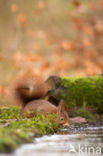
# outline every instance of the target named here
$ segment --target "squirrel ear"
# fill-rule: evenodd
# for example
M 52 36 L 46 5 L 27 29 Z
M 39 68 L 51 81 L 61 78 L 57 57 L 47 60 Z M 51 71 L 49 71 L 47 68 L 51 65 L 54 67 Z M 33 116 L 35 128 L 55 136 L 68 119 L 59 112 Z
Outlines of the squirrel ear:
M 58 114 L 60 114 L 64 112 L 64 111 L 68 112 L 68 108 L 65 101 L 63 100 L 61 100 L 58 107 Z

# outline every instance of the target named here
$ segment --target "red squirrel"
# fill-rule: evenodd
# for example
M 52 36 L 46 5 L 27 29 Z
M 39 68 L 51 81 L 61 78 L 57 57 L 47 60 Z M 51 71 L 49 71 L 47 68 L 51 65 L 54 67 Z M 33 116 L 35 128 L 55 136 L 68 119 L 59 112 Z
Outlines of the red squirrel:
M 49 89 L 48 85 L 44 79 L 39 75 L 32 71 L 33 72 L 29 71 L 28 73 L 28 71 L 19 75 L 16 79 L 13 84 L 12 90 L 12 94 L 13 98 L 16 102 L 18 106 L 21 105 L 21 113 L 20 115 L 23 119 L 27 113 L 28 111 L 29 113 L 28 117 L 32 117 L 36 116 L 36 115 L 38 111 L 43 115 L 56 113 L 58 118 L 57 123 L 58 123 L 64 126 L 68 126 L 69 124 L 69 118 L 67 110 L 67 108 L 66 104 L 64 100 L 61 100 L 58 105 L 58 106 L 53 105 L 52 103 L 46 100 L 45 99 L 45 98 L 47 94 Z

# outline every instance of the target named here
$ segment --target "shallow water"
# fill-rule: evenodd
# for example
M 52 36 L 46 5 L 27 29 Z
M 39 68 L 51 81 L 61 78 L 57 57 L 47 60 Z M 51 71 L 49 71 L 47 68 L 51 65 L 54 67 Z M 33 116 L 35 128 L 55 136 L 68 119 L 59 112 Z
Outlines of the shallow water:
M 9 156 L 76 156 L 88 156 L 86 155 L 93 156 L 103 156 L 103 126 L 93 127 L 95 126 L 89 126 L 85 127 L 78 127 L 70 131 L 70 129 L 62 129 L 61 134 L 57 134 L 46 136 L 46 135 L 42 137 L 34 139 L 34 143 L 30 144 L 23 145 L 15 151 L 12 155 L 10 154 Z

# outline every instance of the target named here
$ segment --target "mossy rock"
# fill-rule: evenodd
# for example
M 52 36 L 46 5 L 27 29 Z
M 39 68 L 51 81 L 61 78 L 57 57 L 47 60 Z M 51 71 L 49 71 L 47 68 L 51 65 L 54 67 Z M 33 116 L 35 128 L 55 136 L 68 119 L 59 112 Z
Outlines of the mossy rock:
M 72 106 L 76 105 L 78 107 L 82 107 L 83 105 L 88 106 L 94 106 L 97 111 L 102 112 L 103 112 L 103 80 L 102 76 L 93 76 L 89 77 L 74 78 L 68 77 L 62 77 L 61 80 L 60 89 L 59 93 L 61 96 L 61 98 L 65 99 L 68 105 L 68 106 Z

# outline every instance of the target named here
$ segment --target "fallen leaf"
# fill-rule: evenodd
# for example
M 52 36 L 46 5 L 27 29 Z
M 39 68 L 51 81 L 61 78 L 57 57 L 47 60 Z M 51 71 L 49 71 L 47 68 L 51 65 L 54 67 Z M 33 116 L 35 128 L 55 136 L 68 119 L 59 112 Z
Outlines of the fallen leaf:
M 70 122 L 75 123 L 87 123 L 87 120 L 85 118 L 81 117 L 73 117 L 75 118 L 70 118 Z
M 19 23 L 23 26 L 26 26 L 27 24 L 27 20 L 26 16 L 22 13 L 19 13 L 18 15 L 18 19 Z

